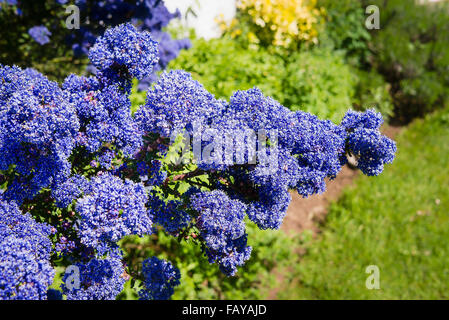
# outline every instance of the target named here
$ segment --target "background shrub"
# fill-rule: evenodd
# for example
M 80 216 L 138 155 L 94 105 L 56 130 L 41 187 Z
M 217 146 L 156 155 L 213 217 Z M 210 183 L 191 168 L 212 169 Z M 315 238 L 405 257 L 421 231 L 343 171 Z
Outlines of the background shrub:
M 273 45 L 292 49 L 296 49 L 303 43 L 316 43 L 321 20 L 322 10 L 316 7 L 316 0 L 284 0 L 272 1 L 250 0 L 238 0 L 237 5 L 238 11 L 237 16 L 237 20 L 245 21 L 249 31 L 256 36 L 255 41 L 263 46 Z M 233 29 L 234 34 L 242 34 L 244 37 L 249 35 L 244 32 L 238 32 L 239 27 L 237 24 Z
M 329 118 L 336 122 L 340 121 L 345 111 L 352 106 L 360 110 L 374 107 L 380 111 L 386 116 L 391 115 L 392 106 L 388 91 L 389 87 L 375 71 L 365 72 L 349 65 L 345 59 L 345 52 L 332 50 L 326 47 L 300 51 L 286 55 L 286 51 L 260 47 L 252 48 L 245 48 L 239 43 L 227 37 L 209 40 L 199 39 L 193 41 L 193 48 L 183 52 L 169 64 L 168 69 L 183 69 L 189 72 L 211 92 L 220 98 L 229 98 L 234 91 L 257 86 L 284 105 L 292 110 L 303 110 L 317 114 L 320 118 Z M 138 104 L 144 103 L 144 97 L 135 94 Z
M 344 50 L 347 56 L 354 65 L 365 64 L 370 54 L 368 42 L 369 43 L 371 36 L 364 24 L 365 18 L 365 13 L 359 1 L 347 0 L 331 1 L 333 0 L 319 0 L 316 6 L 324 8 L 326 16 L 325 28 L 318 35 L 318 42 L 320 46 L 324 46 L 339 50 Z
M 220 98 L 229 98 L 236 89 L 245 90 L 257 86 L 267 95 L 271 96 L 282 102 L 284 94 L 282 82 L 285 73 L 283 59 L 277 55 L 273 55 L 263 48 L 251 49 L 245 48 L 235 41 L 228 38 L 222 38 L 220 39 L 212 39 L 208 41 L 201 39 L 194 40 L 192 49 L 181 52 L 178 58 L 172 61 L 167 68 L 172 69 L 183 69 L 192 73 L 193 77 L 204 85 L 206 89 Z
M 334 121 L 340 121 L 346 110 L 351 107 L 355 92 L 356 77 L 352 74 L 352 70 L 344 61 L 342 54 L 319 49 L 295 53 L 289 58 L 284 79 L 284 97 L 283 104 L 293 110 L 304 110 L 309 112 L 313 112 L 322 118 L 328 118 Z
M 368 2 L 379 6 L 381 14 L 380 30 L 372 30 L 372 40 L 370 45 L 373 52 L 373 64 L 391 85 L 391 91 L 395 104 L 395 114 L 397 119 L 403 122 L 407 122 L 414 117 L 419 116 L 442 106 L 447 99 L 448 95 L 449 79 L 448 75 L 449 67 L 449 53 L 447 49 L 449 45 L 449 6 L 445 2 L 421 5 L 412 0 L 401 0 L 381 1 L 377 0 Z M 367 5 L 367 1 L 362 2 Z
M 358 110 L 365 110 L 370 108 L 374 108 L 381 112 L 384 117 L 392 117 L 394 113 L 394 109 L 393 100 L 390 94 L 390 89 L 391 85 L 385 81 L 383 77 L 373 69 L 369 71 L 353 68 L 353 75 L 357 77 L 357 83 L 355 87 L 355 94 L 353 107 Z

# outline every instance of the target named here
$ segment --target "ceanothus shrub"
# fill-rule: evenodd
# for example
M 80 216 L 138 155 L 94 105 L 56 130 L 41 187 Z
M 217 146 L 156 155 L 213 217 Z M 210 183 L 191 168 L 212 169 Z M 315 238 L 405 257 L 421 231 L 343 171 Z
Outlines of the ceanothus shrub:
M 227 276 L 233 276 L 250 257 L 252 248 L 247 245 L 246 216 L 261 229 L 278 229 L 281 225 L 290 201 L 290 190 L 295 190 L 304 197 L 325 191 L 325 180 L 335 178 L 345 163 L 347 154 L 357 156 L 359 168 L 367 175 L 379 175 L 386 163 L 392 163 L 396 149 L 395 143 L 380 133 L 381 115 L 371 110 L 364 113 L 349 111 L 339 125 L 301 111 L 292 112 L 256 88 L 236 92 L 228 101 L 218 100 L 187 73 L 179 70 L 165 73 L 148 92 L 146 102 L 131 116 L 129 96 L 132 77 L 142 78 L 152 73 L 157 60 L 157 44 L 147 32 L 140 32 L 129 23 L 108 30 L 91 49 L 89 57 L 99 71 L 94 78 L 69 75 L 61 87 L 35 71 L 2 66 L 0 73 L 0 299 L 114 299 L 123 289 L 125 282 L 129 280 L 141 299 L 168 299 L 182 279 L 175 265 L 155 257 L 148 257 L 137 270 L 127 265 L 119 242 L 123 237 L 152 235 L 158 228 L 181 241 L 190 238 L 203 249 L 204 256 Z M 65 274 L 61 290 L 47 290 L 54 277 L 54 268 L 59 266 L 78 269 L 78 274 Z M 175 163 L 166 161 L 179 141 L 194 148 L 177 152 Z M 233 149 L 228 148 L 227 139 L 231 139 Z M 179 188 L 181 183 L 190 187 L 186 189 Z

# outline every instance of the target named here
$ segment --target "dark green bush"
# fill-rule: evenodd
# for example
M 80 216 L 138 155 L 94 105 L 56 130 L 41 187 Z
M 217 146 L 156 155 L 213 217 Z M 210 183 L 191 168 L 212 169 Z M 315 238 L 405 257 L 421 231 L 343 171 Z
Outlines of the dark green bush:
M 408 121 L 414 117 L 422 115 L 444 105 L 449 93 L 449 49 L 449 7 L 448 2 L 420 4 L 413 0 L 393 0 L 387 1 L 378 0 L 374 1 L 363 1 L 367 4 L 376 4 L 380 10 L 380 30 L 373 30 L 371 47 L 374 54 L 373 64 L 392 86 L 391 90 L 395 103 L 395 116 L 402 121 Z
M 395 120 L 403 123 L 422 115 L 444 105 L 447 100 L 449 83 L 449 6 L 447 2 L 435 3 L 425 2 L 421 4 L 414 0 L 364 0 L 360 1 L 344 0 L 340 1 L 320 0 L 318 4 L 326 9 L 327 15 L 327 20 L 324 32 L 320 34 L 320 46 L 345 50 L 348 63 L 364 70 L 376 69 L 390 85 L 389 90 L 393 99 Z M 368 78 L 374 79 L 373 87 L 369 89 L 369 82 L 365 81 L 366 75 L 360 77 L 364 72 L 360 70 L 357 98 L 356 105 L 363 105 L 365 99 L 360 92 L 363 86 L 365 92 L 377 97 L 381 93 L 388 100 L 382 99 L 376 102 L 388 103 L 389 99 L 385 93 L 385 86 L 375 86 L 381 80 L 371 71 Z M 368 31 L 365 27 L 366 14 L 364 9 L 369 5 L 375 5 L 379 7 L 380 17 L 380 29 Z
M 359 1 L 349 0 L 318 0 L 318 6 L 325 8 L 326 16 L 326 21 L 324 29 L 319 35 L 319 42 L 320 46 L 329 46 L 334 49 L 341 50 L 345 50 L 348 58 L 355 64 L 365 64 L 370 56 L 368 45 L 371 38 L 370 34 L 364 24 L 364 11 Z

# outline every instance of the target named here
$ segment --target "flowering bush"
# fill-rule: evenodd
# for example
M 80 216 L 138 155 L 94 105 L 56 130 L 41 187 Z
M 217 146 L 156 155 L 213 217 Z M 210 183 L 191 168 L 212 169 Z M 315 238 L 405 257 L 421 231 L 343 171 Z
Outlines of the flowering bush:
M 98 71 L 95 77 L 68 76 L 61 87 L 38 72 L 5 66 L 0 68 L 0 299 L 30 299 L 61 298 L 63 293 L 67 299 L 115 299 L 129 279 L 142 299 L 168 299 L 180 281 L 180 272 L 170 262 L 149 256 L 138 270 L 125 265 L 119 240 L 130 235 L 144 236 L 161 230 L 181 241 L 189 238 L 200 246 L 210 263 L 215 263 L 225 275 L 233 276 L 250 257 L 244 218 L 248 217 L 261 229 L 279 229 L 290 201 L 289 189 L 295 189 L 304 197 L 325 191 L 325 180 L 334 178 L 346 162 L 346 154 L 352 154 L 359 159 L 359 167 L 366 175 L 379 175 L 385 164 L 393 161 L 396 147 L 393 141 L 380 134 L 381 115 L 371 110 L 364 113 L 349 111 L 339 125 L 301 111 L 292 112 L 256 88 L 235 92 L 229 101 L 217 100 L 186 72 L 179 70 L 164 73 L 147 95 L 146 101 L 132 117 L 129 98 L 133 78 L 141 79 L 152 73 L 157 62 L 157 44 L 146 31 L 140 32 L 130 24 L 123 24 L 107 31 L 90 50 L 89 58 Z M 55 266 L 70 266 L 63 279 L 62 292 L 46 290 L 53 281 Z M 174 153 L 179 155 L 166 161 Z
M 220 26 L 225 31 L 230 31 L 231 35 L 235 37 L 243 33 L 242 26 L 238 21 L 245 21 L 249 22 L 251 31 L 247 35 L 250 41 L 257 43 L 261 41 L 266 42 L 273 45 L 287 48 L 296 47 L 298 42 L 313 43 L 317 43 L 318 29 L 318 25 L 324 12 L 316 7 L 316 0 L 277 0 L 273 1 L 259 0 L 237 0 L 237 7 L 239 10 L 239 16 L 228 25 L 219 19 Z

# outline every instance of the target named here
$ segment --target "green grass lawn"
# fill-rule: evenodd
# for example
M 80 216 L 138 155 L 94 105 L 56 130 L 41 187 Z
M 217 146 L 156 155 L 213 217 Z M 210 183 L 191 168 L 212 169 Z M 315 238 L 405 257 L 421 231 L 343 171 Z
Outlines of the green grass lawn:
M 346 191 L 343 197 L 331 207 L 322 233 L 318 238 L 307 245 L 307 253 L 292 269 L 288 280 L 289 286 L 279 294 L 279 298 L 288 299 L 449 299 L 449 109 L 422 120 L 418 120 L 400 134 L 396 139 L 398 146 L 397 158 L 393 164 L 386 167 L 384 173 L 378 177 L 359 177 L 354 186 Z M 368 290 L 365 285 L 368 275 L 365 270 L 368 265 L 378 265 L 380 272 L 380 290 Z

